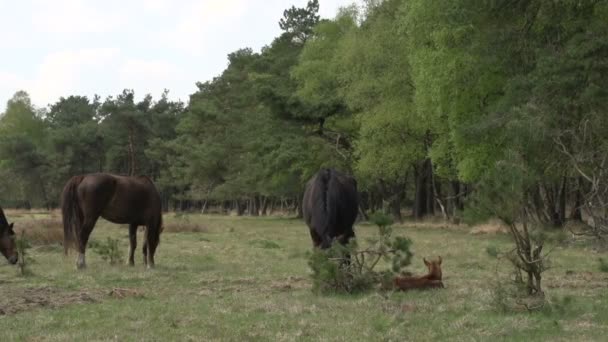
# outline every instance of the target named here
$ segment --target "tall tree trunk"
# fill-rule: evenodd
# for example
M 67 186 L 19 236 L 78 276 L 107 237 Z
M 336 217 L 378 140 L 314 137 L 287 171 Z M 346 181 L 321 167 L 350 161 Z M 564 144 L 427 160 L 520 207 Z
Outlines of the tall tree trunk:
M 262 198 L 260 212 L 262 216 L 266 216 L 268 215 L 268 211 L 269 203 L 273 202 L 267 197 L 266 196 L 262 196 Z
M 464 191 L 461 190 L 462 187 L 460 182 L 458 181 L 452 181 L 450 182 L 452 187 L 454 199 L 453 200 L 454 204 L 453 204 L 455 209 L 460 211 L 464 210 L 464 201 L 463 199 L 464 195 Z M 462 191 L 463 193 L 460 192 Z
M 236 209 L 237 213 L 237 216 L 242 216 L 245 210 L 245 205 L 243 205 L 239 199 L 235 200 Z
M 41 177 L 39 175 L 38 179 L 39 179 L 40 188 L 44 203 L 45 206 L 47 210 L 50 210 L 50 207 L 48 198 L 46 190 L 43 182 Z
M 432 168 L 430 163 L 430 159 L 426 159 L 414 168 L 415 174 L 415 189 L 414 212 L 414 216 L 416 219 L 420 219 L 429 214 L 434 214 L 434 198 L 432 188 Z
M 563 227 L 566 221 L 566 203 L 567 197 L 568 179 L 564 176 L 562 179 L 561 190 L 560 188 L 558 203 L 558 211 L 559 223 L 558 227 Z
M 303 211 L 301 197 L 302 199 L 303 195 L 302 193 L 301 196 L 298 198 L 296 200 L 297 218 L 303 218 Z
M 582 182 L 581 178 L 579 177 L 576 182 L 576 186 L 574 204 L 570 214 L 570 218 L 577 221 L 582 222 L 582 213 L 581 208 L 583 204 L 583 201 L 581 187 L 583 183 Z
M 394 196 L 390 203 L 390 208 L 391 214 L 396 221 L 402 224 L 403 220 L 401 212 L 401 200 L 398 196 Z
M 255 217 L 259 216 L 260 200 L 259 196 L 256 195 L 252 197 L 250 201 L 251 201 L 250 212 L 250 216 L 255 216 Z

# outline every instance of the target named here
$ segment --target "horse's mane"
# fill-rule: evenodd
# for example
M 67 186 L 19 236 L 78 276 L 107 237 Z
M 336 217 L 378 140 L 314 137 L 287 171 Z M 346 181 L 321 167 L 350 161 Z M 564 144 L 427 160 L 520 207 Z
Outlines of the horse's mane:
M 5 215 L 2 208 L 0 206 L 0 226 L 4 227 L 9 225 L 9 224 Z

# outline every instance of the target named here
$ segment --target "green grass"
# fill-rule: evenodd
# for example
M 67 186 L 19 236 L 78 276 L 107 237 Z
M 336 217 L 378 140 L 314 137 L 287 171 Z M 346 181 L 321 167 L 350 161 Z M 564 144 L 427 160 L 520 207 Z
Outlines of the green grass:
M 147 272 L 142 264 L 141 242 L 144 233 L 138 233 L 138 247 L 135 267 L 109 264 L 91 250 L 87 254 L 88 269 L 78 272 L 74 266 L 74 256 L 64 257 L 60 248 L 33 247 L 29 252 L 35 262 L 29 265 L 33 275 L 22 277 L 14 267 L 2 264 L 0 268 L 0 310 L 9 306 L 19 309 L 17 313 L 0 314 L 0 341 L 46 341 L 81 340 L 160 341 L 175 340 L 268 341 L 349 340 L 358 341 L 493 340 L 603 340 L 608 333 L 608 276 L 597 269 L 597 255 L 581 246 L 557 248 L 552 252 L 553 268 L 546 272 L 543 280 L 548 297 L 556 309 L 533 313 L 521 312 L 502 313 L 492 305 L 497 276 L 497 260 L 488 254 L 487 249 L 507 250 L 511 245 L 506 235 L 471 235 L 466 228 L 446 229 L 409 225 L 396 227 L 393 234 L 411 237 L 414 259 L 410 270 L 417 274 L 424 272 L 423 256 L 442 255 L 445 290 L 356 295 L 316 296 L 311 291 L 306 255 L 312 246 L 307 229 L 301 221 L 276 218 L 243 218 L 192 215 L 188 219 L 207 228 L 205 232 L 163 233 L 156 258 L 157 268 Z M 101 241 L 109 237 L 119 239 L 126 256 L 128 241 L 127 228 L 100 221 L 91 238 Z M 355 228 L 359 237 L 375 235 L 375 227 L 363 224 Z M 110 294 L 113 289 L 126 291 L 124 296 Z M 508 271 L 505 265 L 498 264 L 500 275 Z M 165 220 L 177 219 L 168 214 Z

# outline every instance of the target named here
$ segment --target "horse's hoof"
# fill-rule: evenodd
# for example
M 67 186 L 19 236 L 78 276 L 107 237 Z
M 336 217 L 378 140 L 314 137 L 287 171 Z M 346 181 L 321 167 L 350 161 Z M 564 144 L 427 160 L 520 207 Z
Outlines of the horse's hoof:
M 134 266 L 134 261 L 127 261 L 126 264 L 128 266 Z
M 148 264 L 147 266 L 146 264 L 146 269 L 149 270 L 151 270 L 155 268 L 154 264 Z
M 77 270 L 82 270 L 86 269 L 86 264 L 77 264 L 76 267 Z

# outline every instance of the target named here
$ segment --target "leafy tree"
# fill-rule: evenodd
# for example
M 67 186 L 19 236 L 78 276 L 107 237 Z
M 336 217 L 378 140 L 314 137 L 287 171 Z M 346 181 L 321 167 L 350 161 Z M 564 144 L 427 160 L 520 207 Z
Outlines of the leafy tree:
M 8 101 L 6 111 L 0 118 L 0 168 L 7 177 L 2 181 L 8 183 L 4 186 L 13 192 L 12 200 L 23 201 L 28 208 L 31 204 L 43 205 L 48 207 L 50 203 L 44 178 L 44 174 L 48 171 L 48 161 L 44 149 L 47 137 L 45 124 L 41 117 L 42 113 L 34 109 L 28 94 L 23 91 L 19 91 Z
M 310 0 L 307 4 L 306 8 L 297 8 L 293 5 L 290 9 L 284 10 L 283 17 L 279 22 L 280 28 L 284 31 L 295 41 L 299 43 L 305 42 L 312 33 L 313 27 L 318 23 L 320 18 L 318 14 L 319 8 L 319 0 Z

